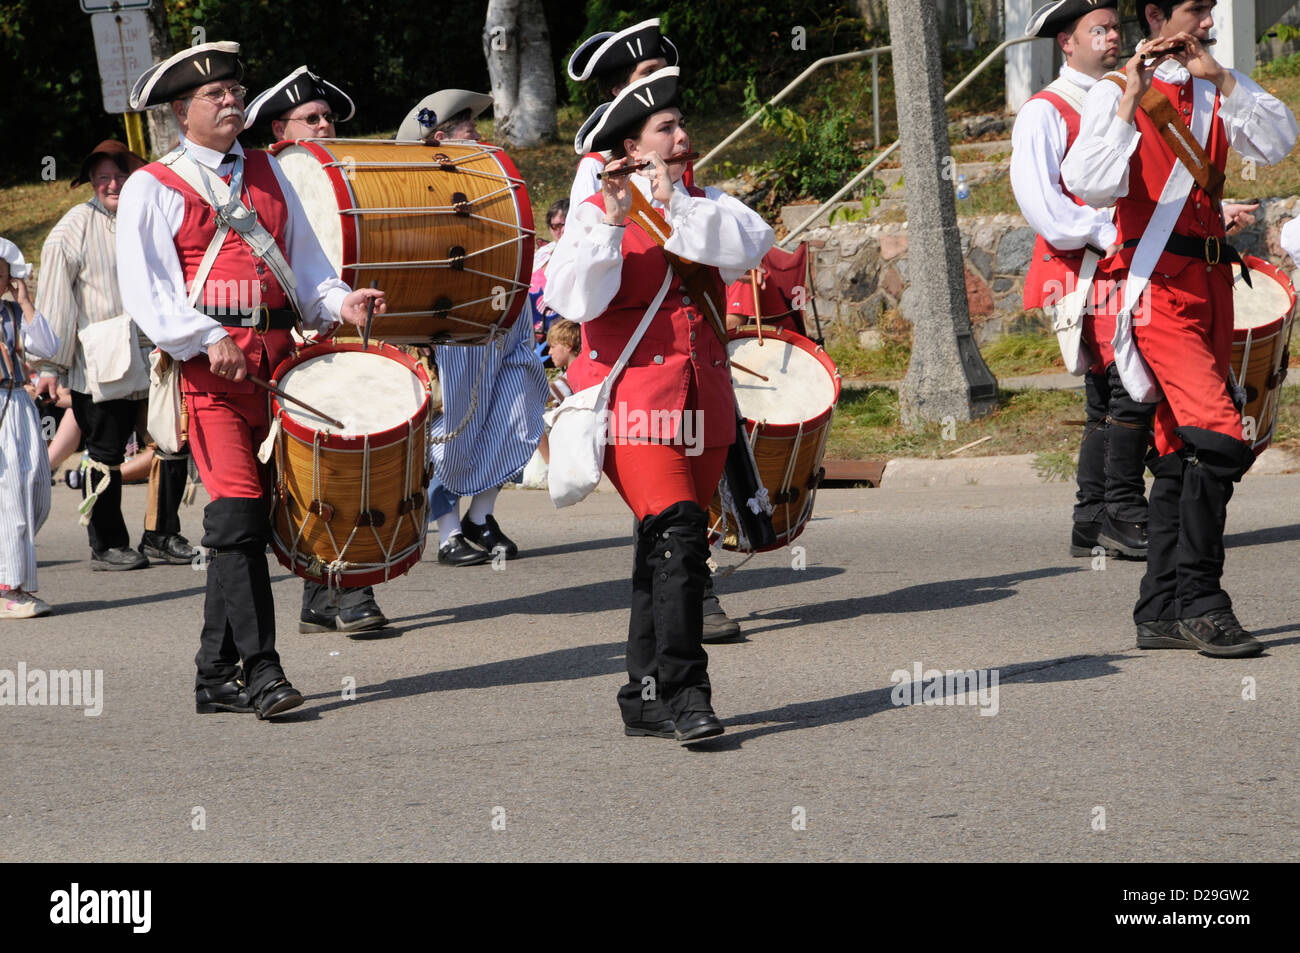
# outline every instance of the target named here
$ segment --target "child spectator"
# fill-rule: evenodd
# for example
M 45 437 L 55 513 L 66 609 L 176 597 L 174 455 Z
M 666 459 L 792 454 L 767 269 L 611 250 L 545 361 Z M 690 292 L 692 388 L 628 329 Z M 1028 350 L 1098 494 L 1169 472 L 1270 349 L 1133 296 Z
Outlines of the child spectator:
M 0 294 L 9 293 L 14 300 L 0 300 L 0 505 L 6 517 L 0 523 L 0 618 L 27 618 L 49 614 L 52 608 L 33 594 L 37 588 L 37 563 L 34 538 L 50 512 L 50 467 L 36 407 L 24 386 L 29 378 L 23 357 L 45 360 L 57 353 L 59 343 L 44 317 L 35 309 L 24 280 L 32 271 L 15 244 L 0 237 Z

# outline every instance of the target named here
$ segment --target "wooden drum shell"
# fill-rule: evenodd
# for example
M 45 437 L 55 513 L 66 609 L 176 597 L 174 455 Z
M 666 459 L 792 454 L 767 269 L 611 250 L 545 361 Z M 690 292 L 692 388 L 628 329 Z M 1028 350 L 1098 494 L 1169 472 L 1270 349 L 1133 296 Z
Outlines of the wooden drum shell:
M 1295 292 L 1291 281 L 1282 271 L 1267 261 L 1251 256 L 1244 256 L 1254 282 L 1268 280 L 1277 282 L 1286 293 L 1288 304 L 1285 312 L 1266 324 L 1253 327 L 1235 326 L 1230 364 L 1238 384 L 1246 390 L 1247 400 L 1242 412 L 1243 422 L 1253 421 L 1254 437 L 1247 440 L 1257 455 L 1267 448 L 1273 439 L 1280 408 L 1280 386 L 1289 356 L 1289 345 L 1295 305 Z

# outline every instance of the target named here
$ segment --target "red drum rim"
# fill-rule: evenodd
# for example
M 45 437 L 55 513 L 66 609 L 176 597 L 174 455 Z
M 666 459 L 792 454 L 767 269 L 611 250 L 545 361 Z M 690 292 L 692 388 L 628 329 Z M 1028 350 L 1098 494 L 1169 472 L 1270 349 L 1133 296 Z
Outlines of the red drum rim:
M 841 377 L 836 366 L 824 349 L 809 338 L 787 329 L 769 329 L 765 327 L 761 337 L 765 340 L 773 340 L 789 344 L 806 352 L 821 364 L 833 382 L 833 398 L 831 404 L 819 414 L 800 423 L 788 424 L 762 423 L 746 416 L 743 418 L 750 432 L 756 427 L 761 428 L 761 433 L 775 437 L 794 436 L 801 428 L 805 434 L 818 429 L 829 422 L 841 396 Z M 728 337 L 729 341 L 759 338 L 758 330 L 752 326 L 730 330 Z M 743 407 L 740 412 L 744 415 Z
M 379 584 L 397 579 L 422 560 L 427 541 L 427 534 L 420 536 L 414 550 L 386 568 L 348 571 L 341 572 L 336 578 L 336 584 L 341 587 L 350 588 Z M 295 560 L 284 553 L 284 546 L 277 533 L 273 531 L 272 538 L 272 549 L 282 566 L 298 577 L 322 583 L 326 582 L 324 577 L 311 576 L 305 573 L 306 560 Z
M 292 369 L 306 361 L 332 353 L 352 351 L 373 353 L 395 361 L 410 370 L 423 385 L 424 395 L 419 408 L 406 422 L 376 433 L 345 436 L 321 431 L 303 424 L 284 412 L 284 407 L 279 397 L 271 394 L 272 418 L 279 418 L 281 426 L 286 433 L 308 444 L 315 443 L 319 434 L 319 443 L 324 448 L 342 450 L 359 450 L 362 441 L 368 439 L 370 448 L 377 449 L 397 443 L 406 438 L 412 429 L 424 426 L 429 410 L 429 378 L 422 365 L 399 348 L 385 343 L 372 344 L 368 349 L 359 342 L 344 342 L 326 341 L 302 349 L 284 360 L 275 370 L 271 383 L 275 386 Z
M 1257 273 L 1261 272 L 1276 282 L 1287 292 L 1289 304 L 1287 311 L 1266 323 L 1252 327 L 1237 326 L 1234 320 L 1233 340 L 1234 344 L 1241 343 L 1249 338 L 1258 341 L 1280 332 L 1285 326 L 1286 321 L 1294 315 L 1296 301 L 1296 293 L 1292 282 L 1282 270 L 1268 261 L 1251 255 L 1243 255 L 1242 259 L 1246 266 L 1253 272 Z
M 514 163 L 500 147 L 486 143 L 480 144 L 492 147 L 494 159 L 510 179 L 519 181 L 511 187 L 519 215 L 520 235 L 519 241 L 521 250 L 519 270 L 515 280 L 521 287 L 515 290 L 515 299 L 500 322 L 502 328 L 511 328 L 522 312 L 527 299 L 531 282 L 536 241 L 536 229 L 530 201 L 520 201 L 520 190 L 523 189 L 524 198 L 529 198 L 526 188 L 522 183 L 522 177 Z

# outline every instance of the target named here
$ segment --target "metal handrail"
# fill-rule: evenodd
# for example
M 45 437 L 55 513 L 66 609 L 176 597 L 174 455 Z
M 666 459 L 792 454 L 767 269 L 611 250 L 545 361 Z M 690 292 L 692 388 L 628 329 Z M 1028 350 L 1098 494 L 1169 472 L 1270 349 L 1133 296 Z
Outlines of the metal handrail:
M 808 228 L 828 209 L 839 201 L 870 173 L 889 155 L 899 146 L 901 140 L 897 140 L 881 153 L 866 167 L 822 205 L 802 223 L 790 232 L 779 244 L 783 248 L 788 248 L 791 241 Z M 992 51 L 955 86 L 944 97 L 945 105 L 950 102 L 965 89 L 983 70 L 1009 47 L 1037 39 L 1037 37 L 1030 36 L 1005 40 Z
M 879 108 L 878 59 L 880 54 L 890 52 L 890 45 L 819 58 L 790 83 L 768 101 L 765 106 L 750 116 L 737 128 L 694 164 L 694 168 L 697 172 L 702 169 L 720 152 L 738 138 L 762 115 L 768 106 L 772 106 L 781 101 L 810 75 L 822 66 L 833 63 L 848 61 L 872 57 L 873 81 L 872 85 L 875 146 L 879 148 Z

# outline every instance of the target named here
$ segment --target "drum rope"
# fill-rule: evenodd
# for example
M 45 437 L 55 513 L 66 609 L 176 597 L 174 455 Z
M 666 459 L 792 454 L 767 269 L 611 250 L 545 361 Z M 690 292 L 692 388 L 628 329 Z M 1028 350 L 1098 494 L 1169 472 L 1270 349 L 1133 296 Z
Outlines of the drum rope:
M 1247 395 L 1245 389 L 1245 384 L 1247 377 L 1250 356 L 1252 347 L 1253 337 L 1253 328 L 1247 331 L 1241 367 L 1241 371 L 1238 377 L 1237 387 L 1240 391 L 1239 396 L 1242 402 L 1243 413 L 1244 411 Z
M 790 454 L 782 484 L 781 490 L 785 496 L 784 508 L 785 520 L 785 529 L 787 536 L 794 523 L 790 518 L 791 488 L 794 472 L 802 442 L 804 427 L 804 422 L 800 421 L 794 438 L 792 450 Z

